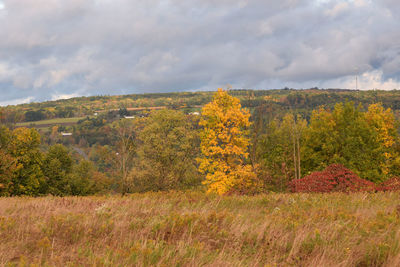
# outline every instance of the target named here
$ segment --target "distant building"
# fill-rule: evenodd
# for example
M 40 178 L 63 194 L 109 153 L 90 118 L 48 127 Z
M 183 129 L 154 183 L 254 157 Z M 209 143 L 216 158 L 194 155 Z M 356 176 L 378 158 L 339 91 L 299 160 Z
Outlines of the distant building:
M 191 115 L 199 116 L 201 114 L 198 112 L 192 112 L 188 114 Z
M 65 132 L 61 132 L 61 135 L 64 136 L 72 136 L 72 133 Z
M 134 116 L 124 116 L 124 118 L 129 119 L 134 119 L 136 117 Z

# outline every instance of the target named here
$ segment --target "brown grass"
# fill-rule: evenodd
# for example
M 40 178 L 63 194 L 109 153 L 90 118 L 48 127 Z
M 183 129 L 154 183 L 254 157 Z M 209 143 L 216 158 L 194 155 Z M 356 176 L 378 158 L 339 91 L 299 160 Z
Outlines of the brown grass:
M 273 194 L 250 197 L 242 196 L 216 197 L 194 192 L 136 194 L 125 197 L 84 197 L 0 198 L 0 265 L 79 266 L 125 266 L 129 265 L 146 266 L 154 265 L 159 266 L 319 266 L 400 266 L 400 222 L 398 208 L 400 202 L 399 193 L 319 194 Z

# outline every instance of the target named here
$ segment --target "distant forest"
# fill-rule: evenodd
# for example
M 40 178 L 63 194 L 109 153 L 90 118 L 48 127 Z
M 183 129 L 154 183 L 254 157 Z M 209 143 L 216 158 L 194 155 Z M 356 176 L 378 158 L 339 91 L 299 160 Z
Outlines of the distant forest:
M 166 93 L 136 94 L 116 96 L 101 96 L 79 97 L 63 100 L 51 101 L 10 106 L 2 108 L 2 115 L 1 122 L 7 124 L 13 124 L 23 122 L 32 122 L 42 120 L 58 118 L 71 118 L 76 117 L 91 116 L 96 113 L 113 113 L 118 114 L 119 111 L 124 112 L 127 108 L 127 114 L 142 113 L 147 109 L 129 110 L 131 108 L 140 108 L 163 107 L 173 109 L 182 109 L 189 112 L 193 110 L 199 110 L 200 107 L 211 101 L 214 92 L 206 91 L 208 92 L 184 92 Z M 277 113 L 288 110 L 302 113 L 304 116 L 309 117 L 312 110 L 322 105 L 332 108 L 336 103 L 340 102 L 353 101 L 356 105 L 360 104 L 365 107 L 373 103 L 382 103 L 385 108 L 391 108 L 399 117 L 400 103 L 400 91 L 396 90 L 389 91 L 375 90 L 366 91 L 341 89 L 320 89 L 316 88 L 300 90 L 285 88 L 287 89 L 265 90 L 257 90 L 233 89 L 228 91 L 231 95 L 240 99 L 242 107 L 249 108 L 252 112 L 262 112 L 262 110 L 268 110 Z

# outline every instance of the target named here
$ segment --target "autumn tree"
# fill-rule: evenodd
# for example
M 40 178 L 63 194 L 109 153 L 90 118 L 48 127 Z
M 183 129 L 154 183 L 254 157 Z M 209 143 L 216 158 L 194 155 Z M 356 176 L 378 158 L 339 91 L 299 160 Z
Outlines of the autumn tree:
M 128 119 L 120 119 L 112 125 L 113 132 L 116 138 L 116 160 L 118 167 L 120 171 L 121 183 L 121 191 L 123 195 L 128 192 L 129 183 L 128 178 L 128 174 L 132 167 L 133 161 L 133 157 L 135 153 L 135 149 L 136 127 L 135 121 Z
M 334 163 L 341 164 L 354 171 L 362 178 L 375 182 L 379 182 L 385 180 L 390 174 L 390 169 L 394 170 L 398 169 L 399 158 L 395 151 L 395 146 L 398 141 L 394 118 L 390 110 L 386 110 L 380 105 L 375 104 L 369 106 L 368 112 L 363 112 L 360 106 L 356 107 L 351 101 L 345 104 L 338 103 L 332 111 L 324 108 L 321 108 L 313 112 L 310 123 L 305 135 L 305 141 L 303 161 L 305 169 L 309 172 L 323 169 L 327 166 Z
M 39 133 L 35 129 L 21 128 L 17 128 L 11 133 L 11 137 L 7 146 L 8 154 L 12 157 L 16 159 L 17 168 L 14 174 L 10 191 L 10 195 L 20 195 L 24 194 L 29 195 L 38 195 L 40 192 L 40 188 L 45 181 L 41 166 L 42 166 L 43 156 L 39 148 L 41 142 Z
M 303 139 L 303 133 L 307 126 L 307 122 L 299 115 L 296 117 L 291 113 L 287 113 L 282 120 L 276 118 L 268 124 L 266 128 L 266 133 L 260 136 L 257 151 L 261 160 L 261 167 L 264 171 L 263 176 L 264 184 L 268 189 L 279 190 L 281 191 L 285 189 L 288 182 L 293 179 L 297 179 L 302 176 L 301 169 L 301 147 Z
M 5 150 L 7 149 L 8 144 L 11 137 L 11 133 L 9 129 L 7 127 L 0 125 L 0 149 Z
M 9 141 L 11 137 L 11 134 L 7 127 L 0 126 L 0 196 L 6 196 L 10 195 L 10 188 L 12 184 L 14 173 L 17 170 L 16 159 L 9 155 L 7 151 L 7 146 Z
M 4 112 L 2 107 L 0 107 L 0 123 L 3 123 L 4 118 L 5 116 L 4 117 Z
M 9 196 L 10 194 L 10 188 L 12 185 L 13 177 L 14 173 L 17 169 L 16 160 L 2 150 L 0 150 L 0 196 Z
M 400 157 L 399 152 L 400 150 L 399 137 L 397 129 L 398 128 L 398 124 L 391 109 L 390 108 L 386 109 L 382 106 L 379 102 L 378 104 L 372 104 L 368 107 L 368 111 L 364 114 L 368 123 L 374 130 L 377 134 L 376 141 L 381 144 L 380 149 L 383 155 L 383 159 L 380 164 L 381 171 L 384 177 L 387 178 L 394 175 L 399 176 L 400 174 Z
M 208 188 L 208 192 L 214 192 L 221 194 L 238 191 L 246 191 L 253 185 L 255 177 L 251 165 L 247 164 L 249 140 L 248 135 L 249 121 L 250 113 L 246 110 L 241 108 L 240 100 L 231 96 L 225 91 L 219 88 L 212 101 L 203 107 L 202 112 L 202 118 L 199 123 L 203 128 L 201 132 L 201 150 L 203 157 L 199 158 L 200 165 L 199 170 L 206 175 L 206 179 L 204 183 Z
M 157 191 L 175 189 L 183 189 L 199 184 L 200 177 L 196 167 L 196 158 L 199 152 L 199 142 L 197 133 L 193 128 L 194 126 L 190 118 L 181 112 L 173 110 L 160 110 L 151 112 L 149 117 L 145 119 L 143 129 L 140 130 L 138 137 L 137 157 L 134 160 L 134 167 L 130 174 L 130 180 L 132 181 L 133 191 Z

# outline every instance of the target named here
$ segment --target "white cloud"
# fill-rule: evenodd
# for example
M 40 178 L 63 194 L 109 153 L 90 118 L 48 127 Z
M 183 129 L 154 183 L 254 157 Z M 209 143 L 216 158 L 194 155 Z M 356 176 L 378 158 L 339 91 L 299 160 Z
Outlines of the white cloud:
M 57 94 L 57 93 L 52 95 L 51 100 L 67 99 L 82 96 L 78 93 L 66 94 Z
M 38 101 L 80 95 L 158 92 L 178 90 L 214 89 L 221 85 L 230 84 L 236 88 L 281 88 L 285 86 L 297 88 L 314 87 L 349 87 L 355 73 L 354 66 L 359 66 L 359 72 L 369 74 L 360 76 L 360 86 L 367 88 L 394 88 L 400 79 L 400 19 L 400 0 L 264 0 L 219 1 L 203 0 L 146 0 L 74 0 L 70 1 L 58 0 L 0 0 L 4 4 L 6 12 L 0 12 L 0 101 L 11 99 L 26 99 L 28 95 Z
M 29 103 L 35 98 L 32 96 L 28 96 L 30 97 L 16 99 L 3 101 L 0 102 L 0 106 L 15 105 L 20 104 Z
M 336 4 L 331 8 L 325 11 L 325 13 L 326 15 L 334 17 L 348 10 L 350 6 L 348 2 L 340 2 Z
M 359 76 L 358 77 L 358 88 L 364 90 L 369 90 L 373 89 L 386 90 L 400 89 L 400 82 L 395 80 L 391 78 L 385 80 L 383 77 L 383 72 L 379 70 L 375 70 L 373 71 L 364 73 Z M 353 77 L 349 77 L 347 82 L 344 82 L 341 86 L 345 88 L 349 88 L 351 89 L 355 88 L 355 84 L 356 84 L 355 80 L 355 76 Z

